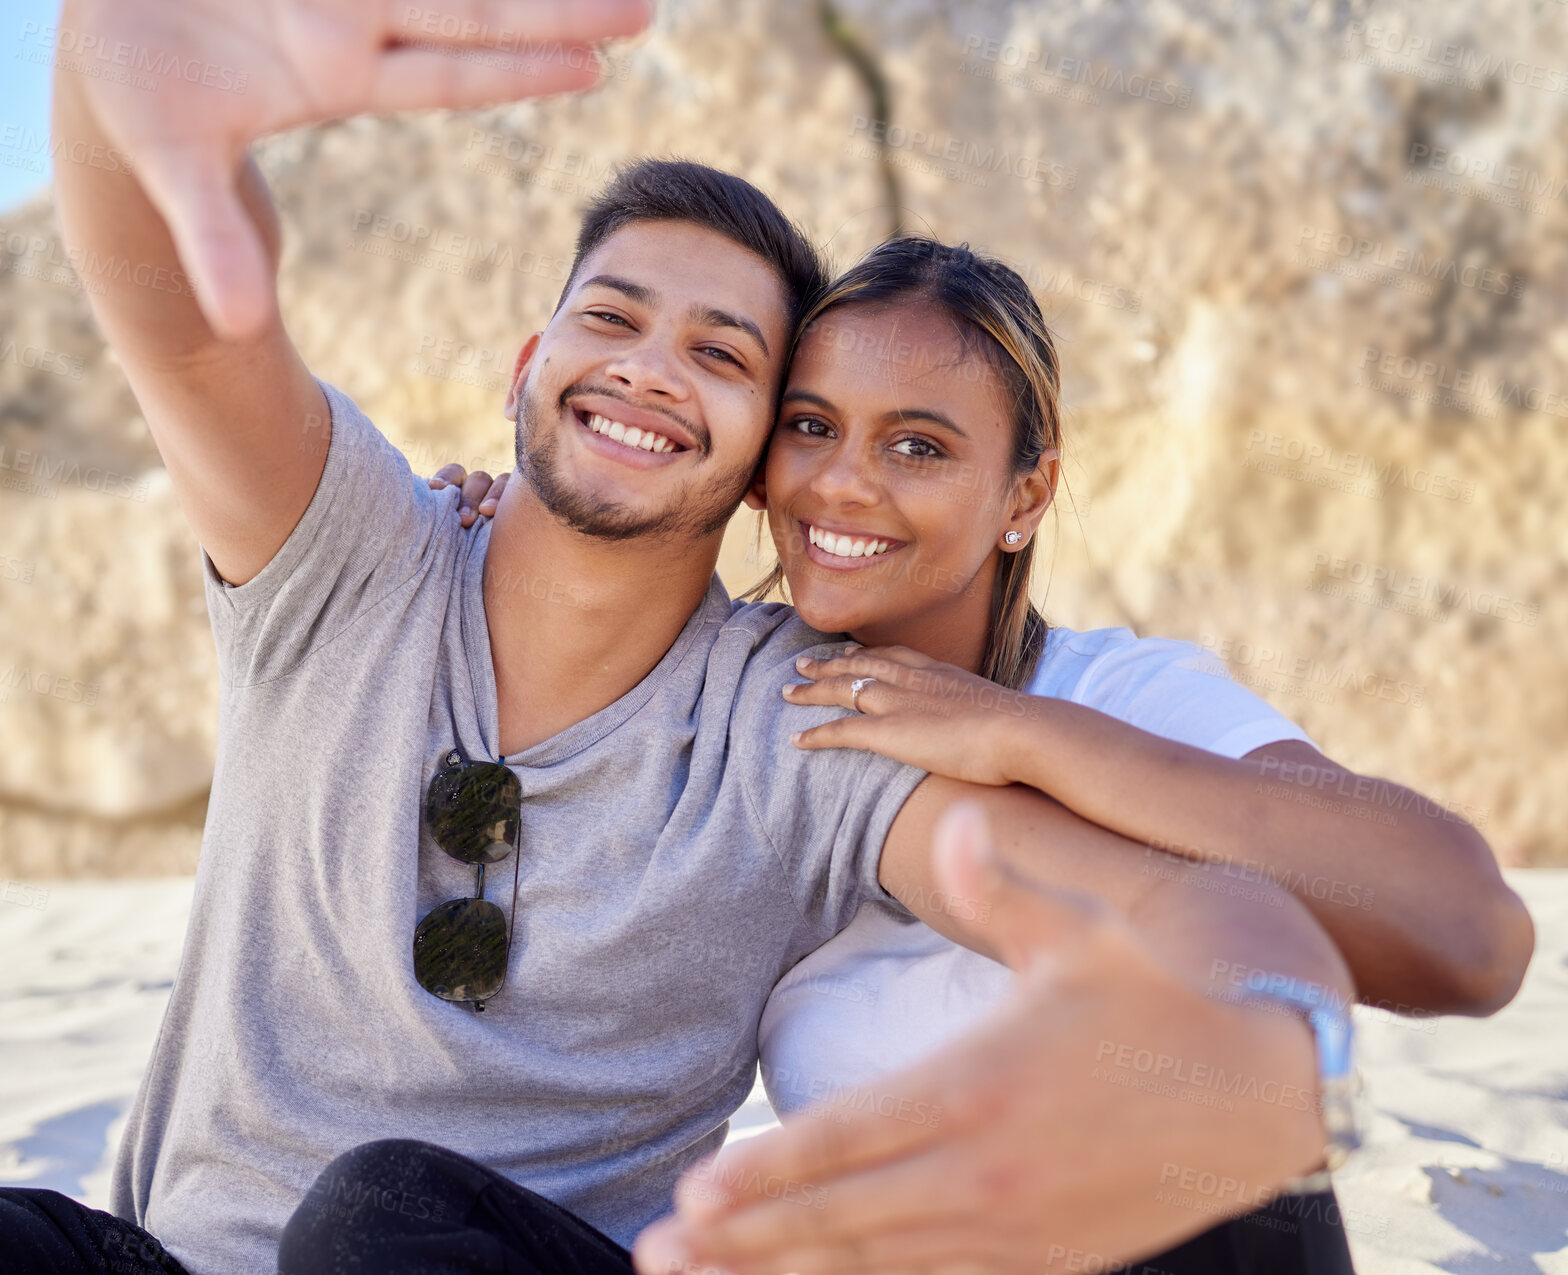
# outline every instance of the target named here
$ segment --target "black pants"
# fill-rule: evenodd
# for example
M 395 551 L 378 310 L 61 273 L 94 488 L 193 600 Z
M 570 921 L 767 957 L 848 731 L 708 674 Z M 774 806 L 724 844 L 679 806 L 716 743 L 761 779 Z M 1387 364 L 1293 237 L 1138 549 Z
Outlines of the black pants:
M 67 1196 L 52 1190 L 0 1188 L 0 1273 L 14 1275 L 187 1275 L 183 1267 L 146 1231 L 108 1213 L 87 1208 Z
M 285 1228 L 279 1252 L 279 1275 L 632 1275 L 627 1250 L 563 1208 L 454 1152 L 420 1142 L 395 1140 L 364 1144 L 337 1158 L 320 1175 Z M 188 1275 L 180 1265 L 140 1228 L 51 1191 L 0 1188 L 0 1271 L 13 1275 Z M 1264 1209 L 1214 1228 L 1165 1253 L 1131 1265 L 1126 1275 L 1354 1275 L 1336 1200 L 1330 1193 L 1278 1199 Z

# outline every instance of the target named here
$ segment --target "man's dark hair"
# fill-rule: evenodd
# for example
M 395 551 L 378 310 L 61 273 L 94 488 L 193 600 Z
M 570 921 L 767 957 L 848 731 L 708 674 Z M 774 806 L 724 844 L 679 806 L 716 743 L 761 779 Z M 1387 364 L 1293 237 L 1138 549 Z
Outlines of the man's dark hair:
M 784 285 L 791 336 L 806 307 L 827 284 L 827 271 L 821 255 L 804 234 L 762 191 L 743 179 L 702 164 L 676 160 L 642 159 L 620 169 L 612 182 L 593 200 L 583 217 L 570 273 L 557 307 L 569 293 L 582 260 L 615 232 L 634 222 L 657 220 L 688 222 L 715 231 L 770 263 Z

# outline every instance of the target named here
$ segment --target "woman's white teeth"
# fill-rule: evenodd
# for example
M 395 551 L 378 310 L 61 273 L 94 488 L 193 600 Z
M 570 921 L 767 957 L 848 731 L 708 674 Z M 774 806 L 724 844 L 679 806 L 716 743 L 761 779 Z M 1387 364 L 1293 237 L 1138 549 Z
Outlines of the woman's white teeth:
M 636 427 L 628 427 L 597 414 L 588 417 L 589 428 L 594 432 L 606 435 L 614 441 L 650 452 L 663 453 L 677 450 L 676 445 L 670 440 L 649 430 L 643 430 Z
M 887 551 L 892 542 L 878 539 L 854 538 L 825 531 L 813 525 L 808 530 L 810 543 L 835 556 L 856 558 L 880 554 Z

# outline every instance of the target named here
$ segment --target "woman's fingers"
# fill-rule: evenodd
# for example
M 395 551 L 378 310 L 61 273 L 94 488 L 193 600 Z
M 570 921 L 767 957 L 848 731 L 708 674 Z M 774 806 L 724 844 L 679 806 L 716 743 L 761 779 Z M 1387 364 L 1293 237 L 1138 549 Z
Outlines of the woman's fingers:
M 429 481 L 429 487 L 439 490 L 448 485 L 459 485 L 463 483 L 468 475 L 464 466 L 457 462 L 451 462 L 440 469 Z
M 852 709 L 865 717 L 880 717 L 903 712 L 925 716 L 948 717 L 952 712 L 939 698 L 888 679 L 869 674 L 855 675 L 844 674 L 807 682 L 786 684 L 782 689 L 784 698 L 795 705 L 836 706 Z M 859 693 L 854 692 L 857 681 L 863 684 Z
M 864 719 L 848 716 L 791 734 L 791 741 L 794 746 L 804 751 L 838 748 L 856 748 L 865 751 L 880 751 L 872 745 L 877 741 L 866 731 Z
M 480 513 L 487 516 L 493 514 L 497 508 L 511 476 L 511 470 L 495 478 L 487 491 L 480 500 L 478 507 Z
M 459 513 L 464 525 L 469 525 L 477 515 L 476 511 L 482 499 L 488 492 L 492 484 L 492 477 L 487 471 L 479 470 L 470 473 L 462 484 L 461 496 L 459 503 Z
M 844 655 L 829 659 L 813 659 L 803 656 L 797 661 L 797 668 L 803 675 L 814 678 L 842 676 L 873 676 L 890 683 L 901 683 L 914 670 L 924 669 L 937 663 L 927 656 L 903 646 L 874 647 L 869 648 L 856 645 L 846 651 Z
M 467 471 L 460 462 L 449 462 L 427 481 L 432 489 L 441 490 L 448 486 L 459 486 L 461 490 L 458 508 L 459 517 L 463 527 L 471 526 L 478 516 L 491 516 L 495 513 L 510 477 L 511 471 L 494 478 L 485 470 Z
M 902 693 L 892 682 L 875 680 L 865 683 L 857 696 L 854 690 L 855 683 L 862 679 L 849 675 L 840 675 L 807 682 L 787 684 L 783 689 L 784 696 L 789 702 L 802 705 L 837 706 L 854 709 L 862 714 L 871 715 L 888 712 L 897 707 L 909 707 L 911 701 L 907 693 Z

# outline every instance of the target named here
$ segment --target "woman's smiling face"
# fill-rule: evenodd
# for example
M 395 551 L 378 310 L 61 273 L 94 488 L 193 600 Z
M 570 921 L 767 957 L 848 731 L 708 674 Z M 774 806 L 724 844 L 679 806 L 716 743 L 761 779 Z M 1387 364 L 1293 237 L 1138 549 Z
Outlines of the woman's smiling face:
M 813 627 L 829 632 L 848 632 L 867 645 L 903 644 L 967 666 L 978 663 L 984 644 L 1000 540 L 1013 521 L 1021 478 L 1011 473 L 1014 429 L 1002 376 L 938 305 L 901 300 L 889 305 L 847 304 L 818 318 L 798 345 L 768 453 L 763 484 L 769 521 L 794 606 Z

